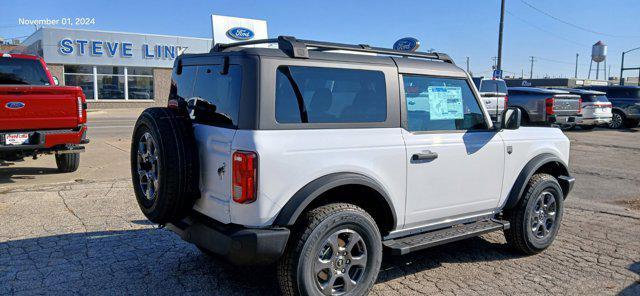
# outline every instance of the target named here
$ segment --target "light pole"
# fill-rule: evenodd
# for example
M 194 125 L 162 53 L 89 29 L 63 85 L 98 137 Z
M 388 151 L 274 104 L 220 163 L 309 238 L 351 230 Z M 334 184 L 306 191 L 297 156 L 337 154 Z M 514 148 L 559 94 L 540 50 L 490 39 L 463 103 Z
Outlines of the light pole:
M 497 61 L 497 70 L 502 70 L 502 50 L 503 36 L 504 20 L 505 4 L 505 0 L 501 0 L 501 10 L 499 28 L 498 52 Z
M 640 49 L 640 47 L 636 47 L 638 48 L 635 48 L 625 51 L 622 52 L 621 68 L 620 73 L 620 85 L 624 85 L 624 83 L 623 74 L 624 70 L 633 70 L 635 69 L 640 70 L 640 67 L 628 68 L 624 68 L 624 60 L 625 54 L 636 50 Z M 639 84 L 640 82 L 640 76 L 639 78 Z

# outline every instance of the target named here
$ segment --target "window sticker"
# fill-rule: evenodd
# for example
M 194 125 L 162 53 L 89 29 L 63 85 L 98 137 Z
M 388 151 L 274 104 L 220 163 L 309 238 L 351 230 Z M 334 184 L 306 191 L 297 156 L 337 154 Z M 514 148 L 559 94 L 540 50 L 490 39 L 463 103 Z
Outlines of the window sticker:
M 428 92 L 430 111 L 430 120 L 448 120 L 463 119 L 464 116 L 462 100 L 462 91 L 461 87 L 430 86 L 428 88 Z

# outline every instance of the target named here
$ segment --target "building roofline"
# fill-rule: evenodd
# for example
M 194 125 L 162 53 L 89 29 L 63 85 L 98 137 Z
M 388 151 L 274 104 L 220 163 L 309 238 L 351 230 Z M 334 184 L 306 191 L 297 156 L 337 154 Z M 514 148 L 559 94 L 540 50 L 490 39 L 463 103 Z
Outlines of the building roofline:
M 125 34 L 140 35 L 160 37 L 179 38 L 185 38 L 205 40 L 210 41 L 214 40 L 211 38 L 196 37 L 182 36 L 172 35 L 154 34 L 142 33 L 128 32 L 114 31 L 98 30 L 80 29 L 70 28 L 48 27 L 42 27 L 31 35 L 35 34 L 41 30 L 57 30 L 72 31 L 95 32 L 102 33 L 121 34 Z

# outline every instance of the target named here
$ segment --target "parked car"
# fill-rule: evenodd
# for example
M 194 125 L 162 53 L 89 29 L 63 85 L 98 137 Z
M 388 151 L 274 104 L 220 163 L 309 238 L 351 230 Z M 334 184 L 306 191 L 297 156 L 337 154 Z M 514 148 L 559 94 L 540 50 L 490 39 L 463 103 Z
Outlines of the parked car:
M 623 86 L 616 85 L 612 86 L 591 86 L 581 87 L 579 88 L 605 92 L 608 99 L 612 104 L 612 119 L 608 127 L 615 129 L 625 127 L 630 128 L 637 127 L 640 122 L 640 86 Z
M 131 145 L 131 171 L 136 200 L 147 218 L 172 230 L 207 253 L 221 255 L 237 265 L 276 264 L 279 285 L 284 295 L 364 295 L 372 288 L 380 269 L 383 248 L 394 254 L 402 254 L 502 229 L 509 244 L 522 254 L 535 254 L 548 248 L 558 233 L 563 213 L 563 203 L 575 182 L 568 169 L 570 142 L 560 130 L 534 127 L 520 128 L 520 109 L 510 107 L 503 112 L 500 127 L 493 124 L 467 73 L 456 66 L 446 54 L 413 52 L 307 40 L 281 36 L 275 39 L 216 45 L 209 54 L 182 54 L 174 63 L 168 108 L 147 108 L 136 122 Z M 241 47 L 260 43 L 278 43 L 278 48 Z M 349 54 L 344 52 L 366 52 L 378 55 Z
M 475 77 L 473 81 L 481 96 L 483 102 L 493 121 L 497 121 L 503 111 L 506 107 L 508 102 L 508 91 L 507 86 L 504 80 L 494 78 L 490 79 L 481 77 Z
M 563 128 L 573 128 L 581 116 L 581 100 L 579 95 L 572 94 L 567 91 L 532 87 L 508 87 L 509 96 L 508 107 L 518 107 L 523 113 L 522 119 L 525 126 L 534 125 L 559 126 Z
M 562 90 L 567 91 L 573 94 L 580 95 L 582 103 L 581 105 L 582 109 L 582 117 L 579 117 L 576 123 L 577 125 L 586 130 L 590 130 L 600 125 L 610 125 L 612 118 L 612 103 L 606 98 L 606 93 L 597 91 L 581 89 L 559 89 Z
M 85 97 L 80 87 L 70 87 L 56 86 L 55 80 L 48 70 L 44 61 L 39 57 L 29 55 L 0 53 L 0 160 L 9 161 L 15 161 L 30 156 L 35 158 L 41 154 L 54 154 L 59 172 L 71 172 L 77 170 L 80 160 L 79 153 L 84 151 L 83 145 L 89 142 L 86 136 L 87 129 L 86 125 L 87 119 Z

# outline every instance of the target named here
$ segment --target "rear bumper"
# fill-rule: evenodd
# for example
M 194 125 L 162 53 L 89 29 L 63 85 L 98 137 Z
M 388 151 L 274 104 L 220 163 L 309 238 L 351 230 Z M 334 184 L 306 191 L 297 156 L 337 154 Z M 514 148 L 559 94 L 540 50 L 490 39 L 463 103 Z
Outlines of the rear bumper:
M 84 152 L 84 147 L 75 147 L 75 146 L 89 143 L 87 136 L 87 126 L 80 126 L 76 129 L 54 130 L 20 131 L 0 132 L 0 151 L 27 151 L 50 152 L 73 153 Z M 18 133 L 29 133 L 29 140 L 28 144 L 22 145 L 5 145 L 5 138 L 7 134 L 15 134 Z
M 570 116 L 566 115 L 550 115 L 547 117 L 548 123 L 552 124 L 561 125 L 575 125 L 577 121 L 581 120 L 582 119 L 581 115 L 574 115 Z
M 182 239 L 212 252 L 225 258 L 233 264 L 246 266 L 257 265 L 268 265 L 278 260 L 284 252 L 290 233 L 289 229 L 285 228 L 270 228 L 262 229 L 248 228 L 236 225 L 226 225 L 210 219 L 204 219 L 196 215 L 197 219 L 193 216 L 176 223 L 167 224 L 167 228 L 179 235 Z
M 609 116 L 607 117 L 601 117 L 583 118 L 579 119 L 575 122 L 579 125 L 601 125 L 610 123 L 612 119 L 613 118 Z

